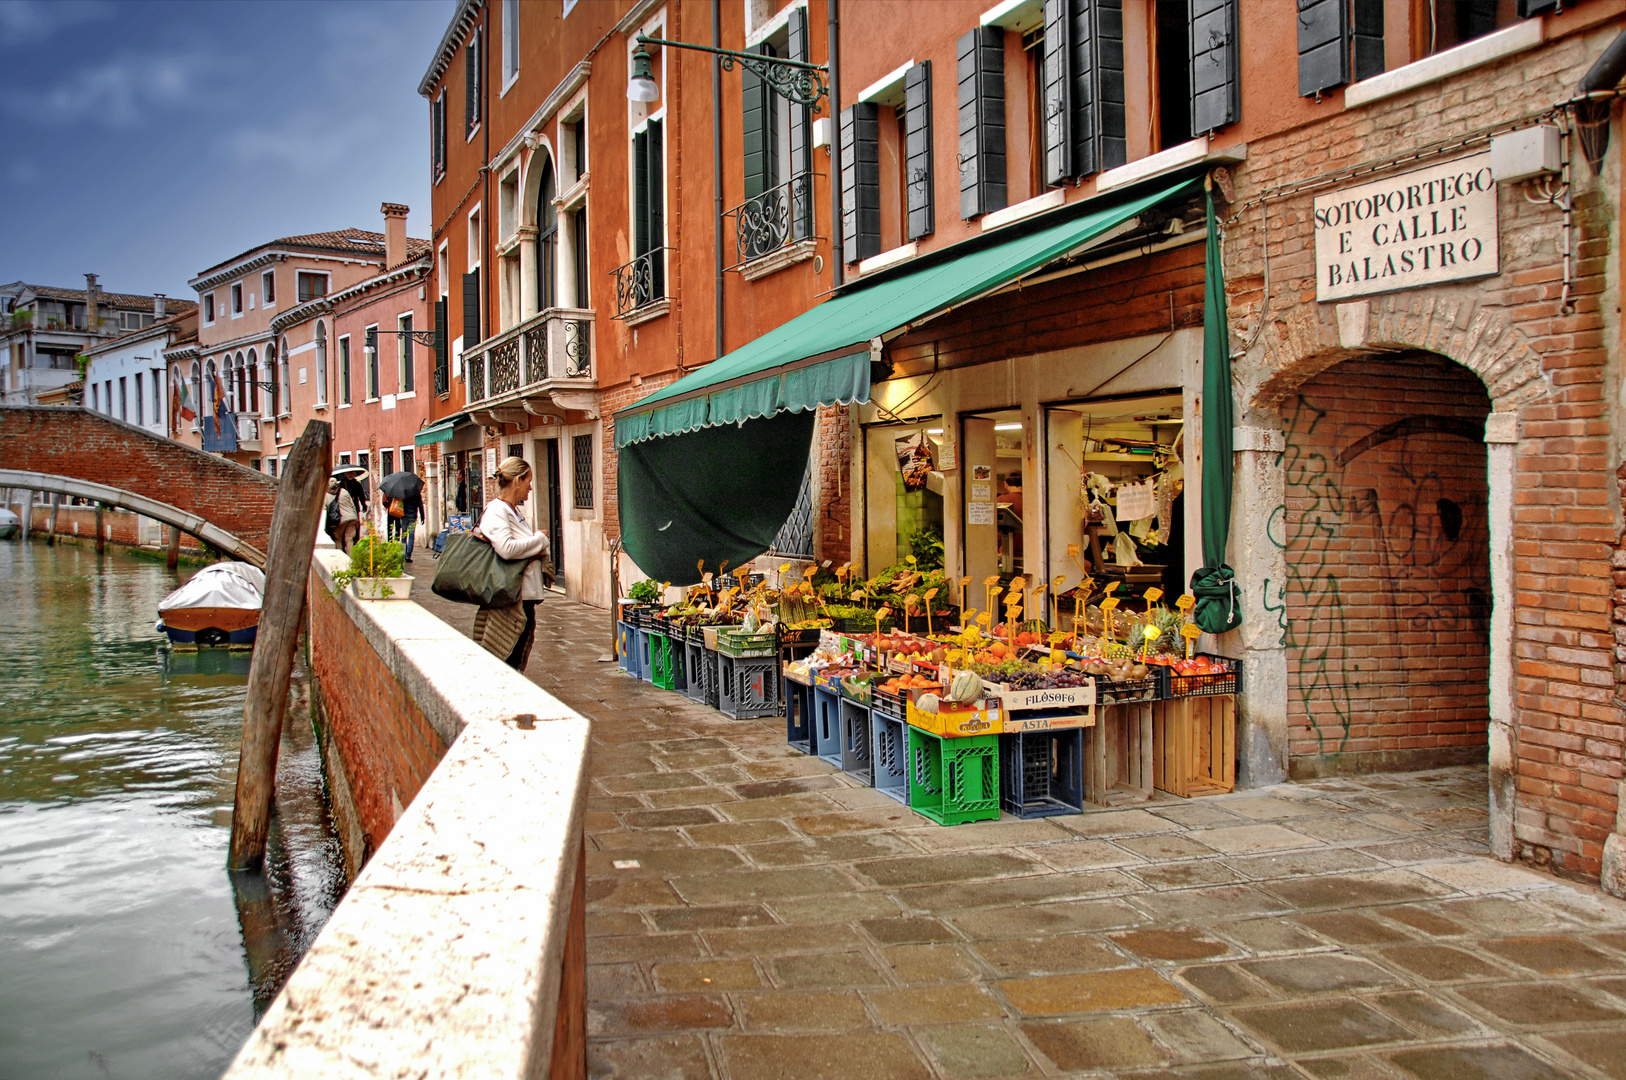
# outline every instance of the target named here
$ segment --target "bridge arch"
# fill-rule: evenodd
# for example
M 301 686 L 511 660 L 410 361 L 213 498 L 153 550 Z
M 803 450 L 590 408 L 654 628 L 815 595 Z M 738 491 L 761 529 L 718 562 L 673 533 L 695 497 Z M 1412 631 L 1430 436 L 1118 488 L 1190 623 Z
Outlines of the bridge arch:
M 77 406 L 0 406 L 0 486 L 37 490 L 94 500 L 140 513 L 191 534 L 244 561 L 263 567 L 277 491 L 276 478 L 147 430 Z

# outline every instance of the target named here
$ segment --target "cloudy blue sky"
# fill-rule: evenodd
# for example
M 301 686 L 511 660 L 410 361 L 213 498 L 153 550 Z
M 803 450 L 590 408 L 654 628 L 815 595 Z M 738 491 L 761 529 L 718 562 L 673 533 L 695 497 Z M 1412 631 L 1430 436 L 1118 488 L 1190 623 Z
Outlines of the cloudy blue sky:
M 270 238 L 351 226 L 382 231 L 379 203 L 392 200 L 410 205 L 409 235 L 429 236 L 427 104 L 415 91 L 454 8 L 454 0 L 182 0 L 0 0 L 0 280 L 83 287 L 83 273 L 96 272 L 106 290 L 192 297 L 185 282 L 200 270 Z

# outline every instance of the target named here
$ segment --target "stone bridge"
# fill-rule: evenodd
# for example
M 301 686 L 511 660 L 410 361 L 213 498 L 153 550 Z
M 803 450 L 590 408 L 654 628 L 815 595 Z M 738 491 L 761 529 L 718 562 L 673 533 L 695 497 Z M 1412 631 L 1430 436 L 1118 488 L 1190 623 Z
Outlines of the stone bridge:
M 88 499 L 145 515 L 191 535 L 243 561 L 263 568 L 276 492 L 276 479 L 219 457 L 81 407 L 0 407 L 0 487 L 22 488 Z

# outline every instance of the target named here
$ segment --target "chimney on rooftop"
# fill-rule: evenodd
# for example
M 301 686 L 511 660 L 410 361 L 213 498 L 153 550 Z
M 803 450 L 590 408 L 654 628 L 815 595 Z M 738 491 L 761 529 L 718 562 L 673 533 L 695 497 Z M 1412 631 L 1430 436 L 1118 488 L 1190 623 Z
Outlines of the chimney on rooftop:
M 380 206 L 385 219 L 385 270 L 399 265 L 406 260 L 406 219 L 409 212 L 409 206 L 385 202 Z
M 166 298 L 165 294 L 154 294 L 154 313 L 155 321 L 164 318 L 166 313 Z
M 87 273 L 85 277 L 87 284 L 87 318 L 86 329 L 92 333 L 97 332 L 99 326 L 98 311 L 98 297 L 97 274 Z

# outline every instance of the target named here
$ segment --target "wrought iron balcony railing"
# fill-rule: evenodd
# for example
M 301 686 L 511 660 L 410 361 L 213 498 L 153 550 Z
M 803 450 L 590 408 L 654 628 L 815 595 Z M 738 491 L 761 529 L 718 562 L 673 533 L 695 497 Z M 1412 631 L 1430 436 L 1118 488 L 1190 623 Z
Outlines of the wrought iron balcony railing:
M 665 254 L 669 249 L 663 247 L 654 249 L 611 271 L 616 280 L 617 310 L 616 319 L 623 319 L 656 302 L 665 298 L 664 282 Z
M 735 269 L 770 254 L 794 242 L 811 238 L 813 233 L 813 172 L 804 172 L 726 212 L 723 217 L 733 219 L 736 261 L 727 269 Z
M 592 386 L 595 376 L 591 346 L 593 311 L 582 309 L 549 309 L 465 352 L 463 358 L 467 402 L 471 405 L 520 394 L 532 387 L 555 386 Z

